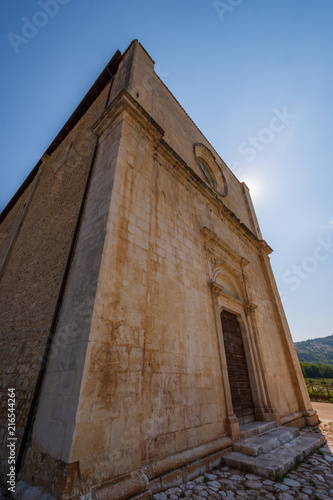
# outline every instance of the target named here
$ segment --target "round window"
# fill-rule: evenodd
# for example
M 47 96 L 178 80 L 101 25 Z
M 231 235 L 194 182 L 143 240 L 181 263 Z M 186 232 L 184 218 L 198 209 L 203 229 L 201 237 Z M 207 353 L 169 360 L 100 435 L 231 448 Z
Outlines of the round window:
M 221 167 L 217 162 L 214 156 L 210 150 L 204 144 L 198 143 L 193 144 L 193 149 L 197 164 L 201 171 L 202 175 L 207 182 L 210 187 L 213 188 L 216 193 L 223 197 L 227 195 L 228 191 L 226 180 Z
M 199 164 L 202 171 L 209 183 L 212 187 L 215 187 L 215 184 L 212 176 L 204 162 L 201 160 L 199 160 Z

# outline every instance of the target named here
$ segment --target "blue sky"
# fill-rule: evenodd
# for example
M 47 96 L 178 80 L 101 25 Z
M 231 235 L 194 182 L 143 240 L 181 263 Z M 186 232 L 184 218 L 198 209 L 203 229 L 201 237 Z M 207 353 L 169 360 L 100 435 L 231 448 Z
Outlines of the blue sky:
M 2 67 L 1 92 L 1 177 L 0 210 L 4 207 L 41 156 L 116 50 L 124 51 L 133 38 L 138 38 L 155 61 L 156 71 L 211 143 L 238 177 L 249 185 L 264 237 L 274 250 L 271 260 L 294 340 L 298 341 L 333 334 L 332 320 L 333 220 L 332 194 L 333 38 L 333 3 L 326 0 L 167 0 L 3 0 L 0 23 Z

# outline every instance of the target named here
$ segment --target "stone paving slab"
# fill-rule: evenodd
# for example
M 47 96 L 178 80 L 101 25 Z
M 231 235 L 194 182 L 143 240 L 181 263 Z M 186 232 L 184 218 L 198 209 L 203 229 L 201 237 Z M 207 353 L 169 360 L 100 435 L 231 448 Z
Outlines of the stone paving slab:
M 278 424 L 275 422 L 261 422 L 256 421 L 246 424 L 240 425 L 240 438 L 243 439 L 249 438 L 258 434 L 261 434 L 269 431 L 273 429 L 278 427 Z
M 261 434 L 245 440 L 240 441 L 234 445 L 234 450 L 255 457 L 264 453 L 267 453 L 272 450 L 290 441 L 300 435 L 299 429 L 291 427 L 280 427 L 267 433 Z
M 228 453 L 223 457 L 226 464 L 232 467 L 254 473 L 269 479 L 274 479 L 276 472 L 283 474 L 287 473 L 293 467 L 311 453 L 324 444 L 325 440 L 324 436 L 316 432 L 301 432 L 301 435 L 263 455 L 255 456 L 249 456 L 237 451 L 233 451 Z
M 233 499 L 286 500 L 324 500 L 333 499 L 333 425 L 323 424 L 315 432 L 319 437 L 321 432 L 326 436 L 327 445 L 322 445 L 318 454 L 316 450 L 299 465 L 291 471 L 279 482 L 270 479 L 266 479 L 254 474 L 237 470 L 226 466 L 222 466 L 191 481 L 153 496 L 154 500 L 178 500 L 184 498 L 198 500 L 222 499 L 227 498 Z M 312 435 L 311 431 L 304 430 Z

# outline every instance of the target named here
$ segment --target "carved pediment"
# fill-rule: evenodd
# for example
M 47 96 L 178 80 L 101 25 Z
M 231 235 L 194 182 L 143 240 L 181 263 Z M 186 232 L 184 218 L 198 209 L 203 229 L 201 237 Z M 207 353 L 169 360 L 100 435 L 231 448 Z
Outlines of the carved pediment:
M 243 268 L 250 263 L 248 260 L 239 254 L 229 245 L 221 238 L 217 236 L 215 232 L 205 226 L 200 229 L 203 236 L 204 236 L 206 249 L 210 249 L 215 255 L 218 254 L 222 255 L 225 254 L 231 262 L 233 262 L 238 267 Z
M 204 244 L 208 260 L 209 268 L 209 283 L 214 284 L 215 290 L 244 303 L 246 295 L 244 284 L 244 267 L 250 262 L 239 254 L 228 244 L 221 238 L 220 238 L 211 230 L 204 226 L 200 229 L 204 237 Z

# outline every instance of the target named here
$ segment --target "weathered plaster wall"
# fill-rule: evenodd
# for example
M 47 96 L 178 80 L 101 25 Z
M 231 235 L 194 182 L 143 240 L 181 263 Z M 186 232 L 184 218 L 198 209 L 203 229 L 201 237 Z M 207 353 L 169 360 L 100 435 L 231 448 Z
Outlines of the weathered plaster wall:
M 153 139 L 150 135 L 148 126 L 144 130 L 131 119 L 124 122 L 105 244 L 90 338 L 91 348 L 88 352 L 71 457 L 71 461 L 79 461 L 81 474 L 85 481 L 92 484 L 98 479 L 104 480 L 135 470 L 147 461 L 221 437 L 225 434 L 224 405 L 221 375 L 211 296 L 205 280 L 206 267 L 195 207 L 191 204 L 189 194 L 184 186 L 153 158 Z M 93 428 L 96 439 L 92 442 L 89 437 Z
M 103 110 L 108 88 L 105 89 L 86 114 L 51 156 L 45 157 L 39 173 L 39 178 L 33 181 L 1 224 L 2 243 L 0 261 L 7 251 L 10 240 L 16 230 L 16 236 L 10 248 L 10 257 L 5 262 L 1 274 L 0 301 L 1 346 L 0 365 L 0 394 L 6 395 L 8 386 L 16 388 L 17 408 L 16 406 L 18 448 L 27 416 L 58 294 L 70 246 L 95 141 L 95 137 L 89 129 Z M 0 443 L 6 439 L 6 400 L 3 396 L 0 418 Z M 5 446 L 1 446 L 2 474 L 7 471 Z M 17 232 L 17 221 L 24 211 L 23 226 Z M 22 207 L 29 197 L 31 190 L 35 190 L 25 208 Z
M 259 310 L 259 334 L 266 368 L 269 367 L 268 383 L 272 401 L 281 416 L 300 410 L 288 366 L 289 359 L 282 332 L 278 324 L 262 267 L 259 246 L 241 231 L 235 230 L 235 223 L 212 204 L 210 199 L 189 182 L 185 171 L 175 169 L 171 157 L 160 144 L 163 133 L 147 121 L 144 125 L 136 115 L 137 111 L 130 106 L 128 112 L 124 111 L 120 144 L 104 248 L 79 403 L 70 461 L 79 463 L 81 477 L 86 486 L 111 479 L 138 469 L 144 464 L 226 435 L 226 411 L 211 292 L 208 283 L 209 275 L 203 240 L 200 230 L 203 226 L 210 227 L 240 255 L 248 259 L 248 289 Z M 101 148 L 111 151 L 111 139 L 106 130 Z M 268 318 L 262 326 L 260 315 Z M 105 130 L 101 122 L 98 128 Z

